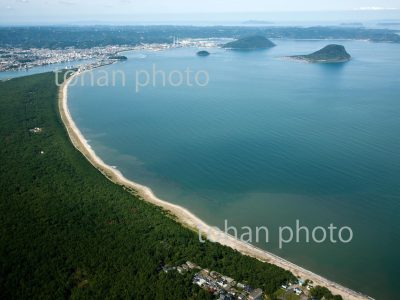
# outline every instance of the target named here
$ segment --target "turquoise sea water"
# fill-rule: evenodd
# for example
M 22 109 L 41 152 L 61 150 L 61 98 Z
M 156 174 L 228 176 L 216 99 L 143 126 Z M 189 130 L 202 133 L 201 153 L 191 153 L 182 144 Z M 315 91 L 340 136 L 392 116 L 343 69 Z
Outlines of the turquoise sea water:
M 159 197 L 186 207 L 207 222 L 222 228 L 225 220 L 235 226 L 268 226 L 270 233 L 269 242 L 261 241 L 257 245 L 321 275 L 379 299 L 396 299 L 398 294 L 396 283 L 400 275 L 400 118 L 400 45 L 357 41 L 278 41 L 277 47 L 265 51 L 239 52 L 211 49 L 210 57 L 196 57 L 197 49 L 189 48 L 155 52 L 128 53 L 128 61 L 94 70 L 97 80 L 103 73 L 121 70 L 126 74 L 126 86 L 92 87 L 87 77 L 85 86 L 74 86 L 69 89 L 69 105 L 73 118 L 98 155 L 107 163 L 118 168 L 128 178 L 151 187 Z M 350 226 L 355 236 L 350 243 L 290 243 L 279 249 L 277 235 L 279 226 L 295 226 L 296 219 L 307 226 Z M 142 88 L 139 93 L 135 93 L 135 72 L 142 69 L 151 72 L 153 65 L 167 73 L 173 70 L 207 70 L 210 83 L 205 87 L 194 86 L 164 87 L 160 83 Z M 353 57 L 351 62 L 338 65 L 308 64 L 282 59 L 285 55 L 310 53 L 332 42 L 343 44 Z

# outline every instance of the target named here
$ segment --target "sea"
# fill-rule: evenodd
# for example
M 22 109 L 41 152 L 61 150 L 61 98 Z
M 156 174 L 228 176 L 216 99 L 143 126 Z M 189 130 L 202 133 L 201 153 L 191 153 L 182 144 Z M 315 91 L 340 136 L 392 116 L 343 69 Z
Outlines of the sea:
M 69 88 L 69 108 L 73 118 L 90 145 L 105 162 L 121 171 L 127 178 L 149 187 L 162 199 L 183 206 L 208 223 L 222 229 L 234 226 L 240 232 L 251 230 L 253 244 L 338 283 L 378 299 L 399 299 L 398 283 L 400 275 L 400 44 L 344 40 L 274 40 L 277 46 L 268 50 L 245 51 L 226 50 L 218 47 L 206 49 L 211 54 L 206 57 L 197 57 L 198 48 L 175 48 L 163 51 L 134 51 L 125 53 L 129 60 L 99 68 L 78 77 L 81 81 Z M 290 55 L 307 54 L 333 43 L 343 45 L 352 56 L 351 62 L 336 64 L 311 64 L 288 59 Z M 268 229 L 268 236 L 255 240 L 255 229 L 262 226 Z M 306 227 L 296 233 L 296 224 Z M 290 229 L 294 239 L 285 243 L 290 237 Z M 329 226 L 334 226 L 335 230 L 328 231 Z

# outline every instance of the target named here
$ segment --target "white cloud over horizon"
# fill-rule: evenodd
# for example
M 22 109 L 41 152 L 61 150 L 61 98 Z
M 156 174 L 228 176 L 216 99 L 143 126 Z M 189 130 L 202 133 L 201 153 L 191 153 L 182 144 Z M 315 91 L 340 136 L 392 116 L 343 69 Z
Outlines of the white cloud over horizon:
M 391 10 L 399 10 L 399 8 L 392 8 L 382 7 L 374 6 L 371 6 L 367 7 L 361 7 L 357 9 L 359 10 L 370 11 L 374 11 Z

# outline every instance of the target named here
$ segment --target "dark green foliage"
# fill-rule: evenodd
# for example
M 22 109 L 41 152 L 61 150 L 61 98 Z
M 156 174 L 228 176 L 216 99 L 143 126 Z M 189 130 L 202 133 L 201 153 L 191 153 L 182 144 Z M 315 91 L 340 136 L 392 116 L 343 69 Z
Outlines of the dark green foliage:
M 125 60 L 129 59 L 125 56 L 120 55 L 116 55 L 114 56 L 110 56 L 109 59 L 118 60 Z
M 275 44 L 263 36 L 249 36 L 251 37 L 247 37 L 241 38 L 235 41 L 227 43 L 223 46 L 224 48 L 242 50 L 264 49 L 273 47 L 276 45 Z
M 197 54 L 199 56 L 204 56 L 202 57 L 208 56 L 211 54 L 207 51 L 203 50 L 202 51 L 198 51 Z
M 308 280 L 307 278 L 302 285 L 304 287 L 306 287 L 310 282 L 309 278 Z
M 195 233 L 183 227 L 168 216 L 164 211 L 137 198 L 119 186 L 109 181 L 86 161 L 84 157 L 71 145 L 58 114 L 57 97 L 58 93 L 53 72 L 0 82 L 0 168 L 1 172 L 0 197 L 0 299 L 124 298 L 143 299 L 207 299 L 211 296 L 191 283 L 191 274 L 182 276 L 176 272 L 159 272 L 158 268 L 162 262 L 171 264 L 188 260 L 261 288 L 268 293 L 274 292 L 283 282 L 294 278 L 292 274 L 277 267 L 242 255 L 232 249 L 213 243 L 200 244 Z M 37 127 L 43 128 L 40 133 L 33 133 L 28 130 Z
M 342 297 L 339 295 L 332 295 L 332 293 L 326 287 L 316 286 L 317 287 L 313 287 L 310 291 L 311 296 L 316 299 L 321 299 L 325 297 L 326 300 L 342 300 Z
M 329 45 L 328 45 L 321 49 L 311 54 L 307 55 L 292 56 L 295 58 L 302 59 L 312 62 L 345 62 L 350 60 L 351 58 L 350 54 L 346 51 L 344 46 L 340 45 L 333 44 Z

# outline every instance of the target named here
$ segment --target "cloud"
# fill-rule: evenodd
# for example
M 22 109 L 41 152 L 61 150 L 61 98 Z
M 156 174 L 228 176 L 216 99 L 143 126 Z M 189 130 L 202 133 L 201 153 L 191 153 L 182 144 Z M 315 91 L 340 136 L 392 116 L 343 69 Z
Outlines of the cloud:
M 389 8 L 373 6 L 368 6 L 370 7 L 361 7 L 355 10 L 370 11 L 374 11 L 391 10 L 398 10 L 398 8 Z
M 78 4 L 74 1 L 66 0 L 60 0 L 57 2 L 63 5 L 68 5 L 70 6 Z

